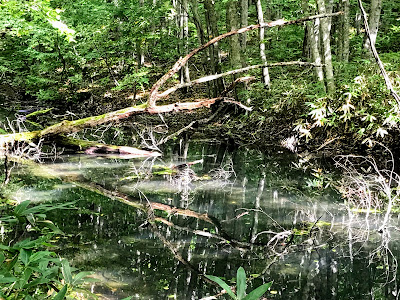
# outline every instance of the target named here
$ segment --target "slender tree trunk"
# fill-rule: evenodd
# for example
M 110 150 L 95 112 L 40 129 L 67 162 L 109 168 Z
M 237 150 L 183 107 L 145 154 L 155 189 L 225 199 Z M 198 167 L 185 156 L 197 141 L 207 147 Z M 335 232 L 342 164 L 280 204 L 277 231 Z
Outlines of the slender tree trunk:
M 199 45 L 206 43 L 205 35 L 203 27 L 200 16 L 199 17 L 198 6 L 198 0 L 189 0 L 194 25 L 195 25 L 197 33 L 197 37 L 199 41 Z
M 265 44 L 264 42 L 265 30 L 262 26 L 259 30 L 260 50 L 260 56 L 263 63 L 267 63 L 267 61 L 265 53 Z M 256 4 L 258 23 L 260 24 L 264 23 L 264 19 L 262 7 L 261 2 L 261 0 L 256 0 Z M 268 88 L 270 87 L 270 79 L 268 67 L 266 67 L 262 69 L 263 77 L 263 82 L 265 87 Z
M 237 10 L 237 0 L 231 0 L 226 3 L 226 20 L 227 32 L 233 31 L 238 29 Z M 235 69 L 240 67 L 241 63 L 240 48 L 239 37 L 238 35 L 234 35 L 229 38 L 230 50 L 230 63 L 232 68 Z
M 344 14 L 343 15 L 343 27 L 342 44 L 343 46 L 342 59 L 345 63 L 349 61 L 349 53 L 350 51 L 349 46 L 350 38 L 349 40 L 350 30 L 350 5 L 349 0 L 342 0 Z
M 217 16 L 214 5 L 214 0 L 204 0 L 204 4 L 206 16 L 207 30 L 209 38 L 213 38 L 219 36 L 217 24 Z M 219 52 L 218 43 L 214 43 L 216 44 L 211 45 L 209 49 L 210 63 L 213 75 L 214 74 L 220 73 L 221 69 L 219 63 Z M 213 92 L 214 97 L 218 96 L 220 92 L 224 91 L 224 85 L 222 79 L 217 79 L 219 80 L 214 81 L 214 85 Z
M 177 5 L 178 5 L 179 9 L 179 36 L 181 48 L 181 50 L 179 54 L 188 54 L 188 13 L 187 15 L 188 9 L 188 5 L 187 0 L 180 0 Z M 180 80 L 182 84 L 186 82 L 190 82 L 190 81 L 189 67 L 187 63 L 180 71 Z
M 241 64 L 241 49 L 239 39 L 239 35 L 233 35 L 228 39 L 230 48 L 229 55 L 229 59 L 231 68 L 235 69 L 240 68 Z M 238 20 L 237 15 L 238 17 L 238 2 L 235 0 L 231 0 L 226 3 L 226 22 L 227 32 L 233 31 L 239 28 Z M 237 90 L 235 87 L 235 97 L 237 101 L 238 99 Z M 235 75 L 232 75 L 233 79 L 232 81 L 235 81 L 236 77 Z
M 199 45 L 205 44 L 206 42 L 205 34 L 203 26 L 198 10 L 198 0 L 189 0 L 191 10 L 190 11 L 192 15 L 192 20 L 195 25 L 197 34 L 198 42 L 199 40 Z M 209 74 L 213 71 L 209 66 L 208 60 L 209 58 L 207 52 L 202 52 L 202 68 L 205 73 L 205 74 Z M 207 82 L 207 91 L 209 99 L 211 96 L 211 92 L 210 94 L 211 89 L 210 84 L 211 83 Z
M 308 28 L 307 33 L 310 47 L 310 51 L 312 62 L 317 65 L 321 65 L 322 61 L 320 53 L 320 38 L 319 40 L 320 32 L 320 19 L 316 19 L 308 22 L 307 23 Z M 324 76 L 322 67 L 315 67 L 314 70 L 316 77 L 319 82 L 324 82 Z M 303 5 L 303 11 L 306 15 L 310 13 L 309 0 L 303 0 L 302 7 Z
M 248 0 L 240 0 L 240 26 L 241 28 L 249 26 L 248 25 Z M 247 33 L 244 33 L 240 35 L 240 39 L 242 56 L 242 67 L 246 67 L 247 63 L 245 58 L 245 54 L 247 46 Z
M 371 57 L 372 55 L 371 50 L 371 42 L 374 47 L 375 45 L 376 39 L 379 27 L 380 16 L 382 5 L 382 0 L 371 0 L 371 4 L 368 23 L 370 30 L 371 41 L 367 38 L 365 41 L 364 46 L 365 48 L 368 52 Z
M 335 90 L 335 86 L 333 73 L 332 58 L 330 40 L 330 22 L 326 18 L 320 19 L 321 27 L 322 40 L 323 50 L 323 55 L 325 67 L 325 72 L 327 83 L 327 87 L 328 93 L 333 94 Z M 321 15 L 327 13 L 324 0 L 317 0 L 318 11 Z

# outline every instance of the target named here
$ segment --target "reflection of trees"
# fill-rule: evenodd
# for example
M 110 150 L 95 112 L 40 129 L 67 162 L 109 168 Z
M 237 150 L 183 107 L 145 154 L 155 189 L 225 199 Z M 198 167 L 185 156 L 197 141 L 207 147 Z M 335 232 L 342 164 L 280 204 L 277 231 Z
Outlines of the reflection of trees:
M 232 154 L 223 146 L 219 146 L 218 155 L 208 156 L 206 151 L 198 150 L 199 158 L 209 162 L 190 166 L 197 176 L 226 166 L 233 168 L 238 177 L 218 180 L 183 182 L 181 187 L 187 183 L 187 194 L 189 202 L 181 189 L 165 176 L 162 180 L 169 185 L 170 191 L 157 191 L 144 188 L 154 164 L 166 163 L 158 159 L 143 160 L 140 164 L 129 164 L 130 174 L 149 174 L 143 177 L 137 176 L 132 184 L 136 191 L 122 192 L 117 180 L 126 174 L 128 168 L 125 163 L 124 172 L 113 170 L 112 175 L 117 183 L 101 179 L 99 174 L 90 174 L 83 172 L 83 176 L 67 176 L 63 179 L 72 182 L 81 189 L 71 189 L 70 193 L 76 193 L 80 197 L 96 204 L 87 207 L 87 212 L 76 217 L 81 244 L 75 254 L 75 263 L 112 271 L 101 272 L 102 281 L 110 281 L 118 291 L 137 291 L 144 294 L 155 295 L 154 288 L 158 288 L 157 297 L 162 299 L 173 293 L 196 298 L 218 293 L 202 280 L 202 274 L 211 274 L 233 278 L 238 267 L 243 265 L 249 273 L 261 275 L 248 284 L 258 286 L 264 281 L 274 280 L 273 288 L 279 294 L 270 298 L 289 299 L 355 299 L 361 295 L 379 298 L 378 292 L 386 293 L 386 297 L 397 290 L 396 273 L 398 249 L 393 248 L 389 235 L 394 233 L 388 222 L 386 234 L 377 232 L 384 217 L 372 219 L 374 215 L 347 210 L 343 212 L 331 211 L 328 205 L 319 199 L 308 199 L 305 192 L 299 193 L 299 184 L 294 175 L 287 172 L 285 162 L 274 157 L 269 158 L 251 150 Z M 187 163 L 186 149 L 190 148 L 184 140 L 177 150 L 170 153 L 175 165 Z M 62 172 L 55 173 L 52 166 L 40 165 L 42 169 L 49 168 L 51 174 L 63 177 Z M 288 190 L 296 191 L 296 197 L 291 196 Z M 131 290 L 123 286 L 123 282 L 132 286 Z M 302 172 L 301 177 L 304 182 L 307 174 Z M 63 222 L 74 222 L 65 216 Z

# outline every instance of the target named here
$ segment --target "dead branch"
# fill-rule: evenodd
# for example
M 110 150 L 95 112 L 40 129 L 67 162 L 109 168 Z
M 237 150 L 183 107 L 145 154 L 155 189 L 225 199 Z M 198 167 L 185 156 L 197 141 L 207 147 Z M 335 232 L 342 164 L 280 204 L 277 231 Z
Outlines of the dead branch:
M 15 141 L 19 142 L 30 143 L 40 141 L 38 140 L 48 141 L 56 137 L 63 136 L 80 131 L 85 128 L 89 128 L 111 122 L 116 122 L 134 115 L 143 114 L 159 114 L 164 113 L 198 109 L 204 107 L 209 107 L 218 101 L 224 101 L 233 103 L 240 106 L 245 109 L 250 110 L 242 104 L 236 102 L 228 101 L 222 97 L 210 99 L 200 99 L 194 102 L 177 103 L 159 106 L 156 106 L 156 101 L 167 96 L 171 93 L 179 88 L 186 86 L 184 85 L 178 85 L 164 92 L 160 93 L 158 91 L 163 84 L 183 67 L 193 55 L 215 43 L 227 37 L 263 27 L 271 28 L 278 26 L 283 26 L 300 23 L 318 18 L 332 17 L 342 14 L 342 12 L 336 12 L 336 13 L 316 15 L 289 21 L 279 20 L 267 23 L 252 25 L 226 33 L 214 38 L 205 44 L 192 51 L 184 57 L 179 59 L 170 70 L 153 85 L 150 91 L 148 101 L 144 104 L 115 111 L 100 115 L 72 121 L 65 120 L 41 130 L 29 132 L 22 132 L 4 135 L 0 135 L 0 149 L 4 148 Z M 220 74 L 204 77 L 192 82 L 189 86 L 195 84 L 212 80 L 225 76 L 267 66 L 302 65 L 313 65 L 312 63 L 300 62 L 282 62 L 274 64 L 263 64 L 235 70 Z
M 171 112 L 176 112 L 188 110 L 192 110 L 204 107 L 209 108 L 210 106 L 218 101 L 224 101 L 224 97 L 217 97 L 219 98 L 208 99 L 204 99 L 194 102 L 177 103 L 154 107 L 145 107 L 145 105 L 141 105 L 127 108 L 97 116 L 94 116 L 72 121 L 65 120 L 61 122 L 48 127 L 42 130 L 29 132 L 22 132 L 10 134 L 0 135 L 0 148 L 6 148 L 6 145 L 13 143 L 15 141 L 30 143 L 42 139 L 45 141 L 55 137 L 69 134 L 80 131 L 85 128 L 93 127 L 110 122 L 115 122 L 129 117 L 134 115 L 145 114 L 155 114 Z
M 255 65 L 243 68 L 232 70 L 224 73 L 206 76 L 192 81 L 188 83 L 180 84 L 174 86 L 165 91 L 158 94 L 158 99 L 164 98 L 175 91 L 179 89 L 207 82 L 231 75 L 246 72 L 248 71 L 265 67 L 274 67 L 291 66 L 295 65 L 302 66 L 306 66 L 321 67 L 324 65 L 319 65 L 311 62 L 293 61 L 288 62 L 268 63 Z
M 69 137 L 62 136 L 58 136 L 56 140 L 57 144 L 63 146 L 70 148 L 77 151 L 85 151 L 86 154 L 116 154 L 123 155 L 119 158 L 135 158 L 139 157 L 160 156 L 161 153 L 154 151 L 149 151 L 143 150 L 133 147 L 112 145 L 91 141 L 76 139 Z
M 279 26 L 283 26 L 301 23 L 315 19 L 322 18 L 337 16 L 344 13 L 341 11 L 336 13 L 322 14 L 316 15 L 288 21 L 284 21 L 283 19 L 274 21 L 267 23 L 252 25 L 229 32 L 221 35 L 212 39 L 208 42 L 193 50 L 188 54 L 184 57 L 179 59 L 170 70 L 155 83 L 151 89 L 149 95 L 148 103 L 148 107 L 155 107 L 158 99 L 162 98 L 161 94 L 158 91 L 162 85 L 182 68 L 188 61 L 192 56 L 214 44 L 223 39 L 229 37 L 233 35 L 244 33 L 248 31 L 265 27 L 270 28 Z
M 365 11 L 361 0 L 357 0 L 362 14 L 365 30 L 367 37 L 368 38 L 370 43 L 371 51 L 380 69 L 382 75 L 385 81 L 387 87 L 394 99 L 396 100 L 398 107 L 397 109 L 400 110 L 400 97 L 396 92 L 394 89 L 389 77 L 380 58 L 375 46 L 371 38 L 370 29 L 368 24 L 367 15 Z

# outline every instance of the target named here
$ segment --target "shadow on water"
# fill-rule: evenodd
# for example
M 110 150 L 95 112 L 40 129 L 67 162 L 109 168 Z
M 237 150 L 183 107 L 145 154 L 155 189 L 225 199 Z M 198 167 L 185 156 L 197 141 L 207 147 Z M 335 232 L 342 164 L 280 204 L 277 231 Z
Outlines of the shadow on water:
M 77 209 L 48 215 L 67 235 L 58 241 L 63 255 L 68 257 L 78 269 L 94 271 L 93 277 L 99 280 L 90 286 L 91 291 L 107 299 L 120 299 L 129 296 L 139 299 L 195 299 L 218 294 L 219 288 L 205 282 L 199 274 L 210 274 L 223 277 L 228 281 L 236 276 L 236 271 L 241 265 L 253 279 L 249 284 L 249 290 L 269 281 L 275 281 L 266 296 L 270 299 L 396 299 L 398 282 L 395 258 L 399 255 L 399 235 L 393 230 L 388 248 L 382 248 L 382 239 L 372 223 L 367 233 L 362 222 L 354 222 L 354 218 L 362 218 L 362 213 L 351 215 L 333 190 L 322 188 L 315 179 L 324 180 L 299 165 L 298 158 L 292 154 L 244 149 L 233 149 L 221 144 L 210 144 L 191 141 L 186 144 L 178 144 L 165 150 L 162 158 L 124 160 L 117 157 L 65 156 L 43 165 L 52 176 L 62 176 L 65 180 L 39 178 L 20 170 L 20 174 L 27 186 L 14 193 L 14 198 L 48 201 L 76 201 Z M 378 213 L 371 222 L 378 222 L 381 217 Z M 322 165 L 321 160 L 314 163 Z

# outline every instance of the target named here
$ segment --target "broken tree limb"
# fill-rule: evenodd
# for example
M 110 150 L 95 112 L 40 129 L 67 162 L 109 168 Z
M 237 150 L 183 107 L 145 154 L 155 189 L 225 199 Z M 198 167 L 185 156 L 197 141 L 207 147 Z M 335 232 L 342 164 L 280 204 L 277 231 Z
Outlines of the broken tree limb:
M 99 155 L 106 154 L 116 154 L 120 155 L 119 158 L 135 158 L 139 157 L 160 156 L 161 153 L 154 151 L 150 151 L 139 149 L 134 147 L 126 146 L 121 146 L 105 144 L 93 141 L 82 140 L 64 136 L 57 136 L 55 142 L 60 146 L 64 146 L 68 148 L 72 149 L 76 151 L 83 151 L 87 154 Z
M 206 76 L 192 81 L 188 83 L 180 84 L 174 86 L 165 91 L 158 94 L 159 99 L 167 97 L 170 94 L 174 92 L 179 89 L 215 80 L 219 78 L 228 76 L 249 71 L 255 69 L 266 67 L 294 66 L 292 65 L 306 66 L 321 67 L 324 65 L 319 65 L 311 62 L 293 61 L 288 62 L 284 62 L 272 63 L 260 64 L 247 67 L 229 71 L 224 73 Z
M 154 107 L 144 107 L 147 105 L 141 105 L 127 108 L 97 116 L 89 117 L 72 121 L 65 120 L 59 123 L 57 123 L 42 130 L 1 135 L 0 136 L 0 150 L 6 148 L 6 145 L 15 141 L 31 143 L 32 142 L 36 142 L 41 139 L 44 141 L 48 141 L 50 139 L 56 139 L 57 136 L 67 135 L 73 133 L 78 132 L 85 128 L 93 127 L 113 121 L 118 121 L 129 117 L 135 115 L 147 113 L 150 114 L 155 114 L 171 112 L 176 112 L 188 110 L 192 110 L 204 107 L 209 108 L 210 106 L 218 101 L 224 101 L 224 97 L 217 97 L 219 98 L 208 99 L 204 99 L 194 102 L 177 103 Z
M 8 149 L 7 145 L 9 145 L 16 141 L 30 143 L 36 143 L 40 140 L 47 141 L 54 139 L 58 136 L 63 136 L 80 131 L 85 128 L 93 127 L 110 122 L 116 122 L 134 115 L 143 114 L 157 114 L 171 112 L 176 112 L 196 109 L 204 107 L 209 107 L 218 101 L 224 102 L 226 100 L 222 97 L 210 99 L 204 99 L 193 102 L 178 103 L 156 106 L 156 101 L 161 98 L 165 97 L 180 87 L 160 93 L 158 92 L 161 86 L 184 66 L 193 55 L 215 43 L 227 37 L 263 27 L 270 28 L 278 26 L 283 26 L 300 23 L 319 18 L 333 17 L 341 14 L 344 12 L 338 12 L 334 13 L 316 15 L 289 21 L 279 20 L 267 23 L 252 25 L 236 30 L 229 32 L 214 38 L 205 44 L 192 51 L 184 57 L 179 59 L 170 70 L 153 85 L 150 91 L 147 103 L 107 113 L 102 115 L 94 116 L 72 121 L 65 120 L 61 122 L 48 127 L 42 130 L 0 135 L 0 151 Z M 206 77 L 198 80 L 190 84 L 195 84 L 212 80 L 221 77 L 249 70 L 267 66 L 263 64 Z M 274 64 L 266 64 L 270 66 L 299 65 L 312 65 L 311 63 L 301 62 L 282 62 Z M 239 103 L 230 101 L 235 104 Z M 239 105 L 244 108 L 243 104 Z
M 343 11 L 333 13 L 316 15 L 288 21 L 282 20 L 278 20 L 267 23 L 252 25 L 225 33 L 212 39 L 208 42 L 193 50 L 188 54 L 184 57 L 179 58 L 172 68 L 155 83 L 152 87 L 149 94 L 148 104 L 147 102 L 148 107 L 155 107 L 157 100 L 162 98 L 161 93 L 158 92 L 160 88 L 164 83 L 181 69 L 188 61 L 192 56 L 214 44 L 223 39 L 230 36 L 243 33 L 252 30 L 267 27 L 265 28 L 270 28 L 280 26 L 284 26 L 301 23 L 315 19 L 322 18 L 337 16 L 343 14 Z
M 358 0 L 359 7 L 361 11 L 363 19 L 365 31 L 367 37 L 370 43 L 371 51 L 380 69 L 382 75 L 385 81 L 385 83 L 388 89 L 395 100 L 396 100 L 398 108 L 397 109 L 399 112 L 400 108 L 400 97 L 394 89 L 389 77 L 387 73 L 376 49 L 375 44 L 372 40 L 371 37 L 370 29 L 368 24 L 367 15 L 365 11 L 361 0 Z

